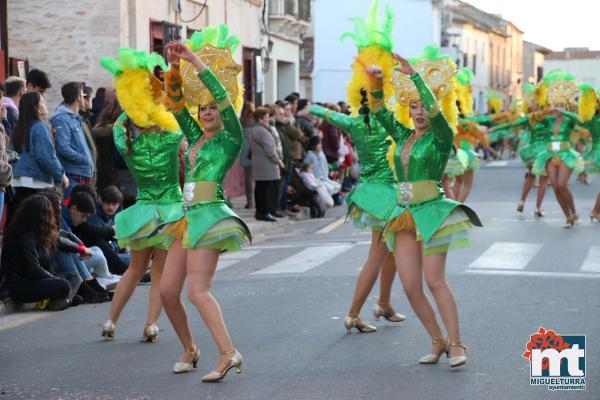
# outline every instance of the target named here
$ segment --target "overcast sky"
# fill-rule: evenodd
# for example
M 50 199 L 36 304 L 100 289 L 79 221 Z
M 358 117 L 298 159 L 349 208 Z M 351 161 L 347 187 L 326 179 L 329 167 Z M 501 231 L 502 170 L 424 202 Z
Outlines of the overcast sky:
M 488 13 L 501 14 L 503 18 L 515 24 L 520 30 L 524 31 L 524 39 L 549 48 L 556 51 L 562 50 L 566 47 L 587 47 L 591 50 L 600 50 L 600 1 L 594 0 L 464 0 Z

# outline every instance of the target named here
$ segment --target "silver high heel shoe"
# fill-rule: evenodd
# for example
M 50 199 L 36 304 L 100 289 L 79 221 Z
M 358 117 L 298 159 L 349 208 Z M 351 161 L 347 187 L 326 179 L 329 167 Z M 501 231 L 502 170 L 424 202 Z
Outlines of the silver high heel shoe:
M 436 355 L 432 353 L 422 357 L 419 361 L 420 364 L 436 364 L 444 353 L 448 354 L 447 338 L 439 338 L 431 340 L 432 345 L 442 344 L 446 345 L 442 347 Z
M 349 315 L 345 317 L 344 324 L 346 328 L 348 334 L 350 335 L 352 327 L 363 333 L 367 333 L 376 332 L 377 328 L 358 318 L 358 316 L 351 316 Z
M 449 364 L 451 368 L 454 368 L 466 364 L 467 357 L 466 356 L 466 347 L 460 342 L 450 342 L 447 348 L 447 354 L 448 354 L 450 347 L 459 347 L 461 348 L 465 351 L 465 355 L 449 357 Z
M 374 308 L 373 311 L 374 316 L 377 321 L 383 316 L 387 321 L 394 322 L 401 322 L 405 320 L 406 318 L 405 316 L 399 313 L 392 314 L 388 314 L 386 308 L 382 307 L 382 305 L 381 304 L 377 303 Z M 386 304 L 382 304 L 385 306 L 386 306 Z
M 107 339 L 112 339 L 114 336 L 116 332 L 116 327 L 112 320 L 108 320 L 102 325 L 102 329 L 101 336 L 106 338 Z
M 158 326 L 155 324 L 145 324 L 143 333 L 140 339 L 140 342 L 146 342 L 155 343 L 158 336 L 159 330 Z
M 203 377 L 202 380 L 204 382 L 217 382 L 223 379 L 226 375 L 229 370 L 233 368 L 236 368 L 238 374 L 242 373 L 241 372 L 241 367 L 243 359 L 242 355 L 235 349 L 233 351 L 222 353 L 223 355 L 234 354 L 230 360 L 228 365 L 223 372 L 213 371 Z
M 185 352 L 193 354 L 193 358 L 191 362 L 183 362 L 179 361 L 174 364 L 173 371 L 176 374 L 189 372 L 193 368 L 197 368 L 197 364 L 199 359 L 200 353 L 198 348 L 195 344 L 190 348 L 185 348 Z

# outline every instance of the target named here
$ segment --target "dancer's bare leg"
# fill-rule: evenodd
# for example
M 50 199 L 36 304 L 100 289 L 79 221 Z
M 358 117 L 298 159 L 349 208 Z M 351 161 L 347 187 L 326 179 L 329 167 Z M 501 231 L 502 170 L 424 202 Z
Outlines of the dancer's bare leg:
M 524 204 L 531 189 L 533 185 L 535 180 L 535 176 L 531 174 L 531 167 L 528 167 L 528 171 L 526 173 L 524 182 L 520 199 L 520 204 Z
M 167 255 L 167 251 L 165 250 L 155 249 L 152 259 L 151 272 L 151 285 L 149 293 L 149 305 L 146 323 L 148 325 L 156 323 L 163 309 L 160 291 L 160 283 Z
M 558 167 L 549 161 L 546 166 L 548 177 L 552 185 L 555 196 L 566 218 L 569 218 L 570 214 L 562 195 L 562 191 L 560 189 L 558 181 Z
M 457 201 L 464 203 L 471 191 L 474 179 L 474 171 L 468 169 L 462 176 L 462 187 L 460 191 L 457 195 Z
M 383 264 L 381 268 L 380 281 L 380 290 L 378 304 L 388 310 L 391 315 L 395 314 L 395 310 L 393 308 L 390 303 L 391 297 L 391 290 L 394 278 L 396 274 L 396 269 L 394 257 L 392 253 L 388 252 L 386 257 L 384 259 Z
M 546 193 L 548 178 L 547 176 L 540 176 L 539 179 L 539 185 L 537 189 L 536 204 L 536 208 L 541 211 L 541 206 Z
M 447 197 L 451 199 L 455 199 L 455 195 L 453 189 L 453 182 L 454 178 L 452 178 L 446 175 L 444 175 L 442 179 L 442 181 L 445 193 Z
M 569 212 L 569 215 L 573 216 L 576 212 L 573 195 L 569 187 L 569 179 L 572 173 L 572 169 L 568 167 L 562 160 L 558 168 L 558 186 L 565 203 L 565 205 Z

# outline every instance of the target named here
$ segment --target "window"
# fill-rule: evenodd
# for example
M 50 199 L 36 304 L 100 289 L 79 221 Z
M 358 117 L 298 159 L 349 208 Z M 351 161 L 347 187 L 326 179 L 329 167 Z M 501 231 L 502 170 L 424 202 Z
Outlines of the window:
M 464 53 L 466 54 L 463 54 L 463 58 L 462 67 L 467 67 L 468 65 L 468 54 Z
M 475 55 L 474 53 L 472 56 L 472 67 L 471 67 L 474 74 L 476 74 L 477 57 L 476 53 Z
M 156 52 L 166 57 L 164 53 L 164 46 L 171 41 L 180 39 L 181 37 L 180 32 L 182 27 L 166 21 L 154 21 L 150 20 L 150 51 Z

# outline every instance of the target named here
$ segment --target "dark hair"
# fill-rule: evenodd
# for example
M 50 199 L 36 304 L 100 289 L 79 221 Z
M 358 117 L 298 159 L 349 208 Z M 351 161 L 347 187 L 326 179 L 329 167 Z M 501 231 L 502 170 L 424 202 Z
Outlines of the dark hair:
M 317 147 L 321 142 L 321 140 L 319 136 L 312 136 L 309 140 L 307 147 L 307 150 L 311 150 L 315 151 Z
M 301 166 L 301 171 L 305 172 L 309 169 L 308 168 L 312 166 L 312 163 L 303 163 Z
M 276 100 L 274 104 L 280 107 L 283 107 L 284 102 L 281 100 Z
M 78 184 L 72 189 L 71 193 L 71 197 L 72 197 L 76 194 L 82 192 L 89 194 L 92 198 L 94 201 L 97 197 L 97 194 L 94 188 L 91 186 L 87 184 Z
M 38 193 L 39 194 L 44 196 L 48 198 L 51 203 L 53 210 L 56 224 L 59 229 L 62 221 L 61 207 L 62 197 L 62 193 L 57 189 L 53 187 L 53 188 L 44 189 L 44 190 Z
M 309 100 L 307 99 L 299 99 L 298 102 L 297 107 L 297 111 L 300 111 L 307 107 Z
M 96 93 L 95 98 L 99 99 L 104 100 L 105 96 L 106 90 L 104 87 L 99 87 L 96 91 Z
M 260 121 L 264 116 L 270 114 L 270 109 L 266 107 L 262 106 L 261 107 L 257 107 L 254 112 L 254 117 L 256 122 Z
M 3 95 L 6 90 L 4 83 L 0 83 L 0 95 Z
M 7 97 L 11 97 L 16 96 L 19 92 L 21 90 L 25 88 L 26 84 L 25 80 L 22 79 L 18 77 L 10 77 L 4 82 L 5 90 L 5 96 Z
M 284 100 L 290 103 L 294 103 L 298 101 L 299 100 L 299 96 L 296 96 L 292 94 L 286 96 Z
M 121 191 L 114 185 L 109 185 L 102 190 L 100 194 L 101 201 L 104 203 L 116 203 L 123 204 L 123 195 Z
M 97 121 L 96 126 L 109 125 L 113 125 L 117 119 L 123 112 L 118 101 L 116 100 L 111 103 L 105 105 L 100 114 Z
M 31 126 L 36 122 L 40 120 L 37 108 L 43 97 L 36 91 L 25 93 L 20 100 L 19 105 L 19 117 L 11 138 L 14 148 L 18 153 L 29 152 L 30 148 L 29 138 Z
M 84 213 L 91 213 L 89 214 L 95 213 L 96 209 L 95 202 L 93 198 L 90 194 L 86 192 L 81 191 L 71 195 L 71 199 L 69 204 L 69 208 L 73 207 L 77 207 L 77 210 Z
M 299 98 L 301 97 L 299 93 L 297 92 L 293 92 L 289 95 L 292 95 L 298 98 Z
M 93 88 L 89 86 L 86 85 L 85 82 L 82 82 L 82 84 L 84 96 L 85 97 L 91 98 L 91 97 L 93 93 Z
M 25 199 L 19 206 L 15 214 L 8 225 L 5 240 L 6 243 L 20 240 L 20 235 L 32 230 L 35 237 L 36 243 L 48 250 L 54 250 L 57 245 L 59 233 L 58 227 L 54 217 L 53 207 L 50 201 L 46 196 L 35 194 Z
M 81 95 L 83 88 L 81 82 L 71 82 L 64 84 L 61 88 L 61 93 L 65 104 L 72 104 L 77 101 L 77 98 Z
M 248 101 L 244 101 L 244 103 L 241 111 L 240 122 L 243 127 L 254 123 L 254 115 L 255 107 L 253 102 Z
M 360 89 L 361 101 L 360 99 L 361 106 L 359 109 L 359 115 L 363 115 L 363 120 L 365 124 L 370 129 L 371 129 L 370 122 L 370 115 L 369 117 L 370 110 L 368 104 L 367 91 L 364 87 Z
M 47 74 L 43 71 L 38 69 L 32 69 L 27 76 L 27 83 L 34 87 L 38 87 L 42 89 L 47 89 L 51 87 L 51 84 Z

